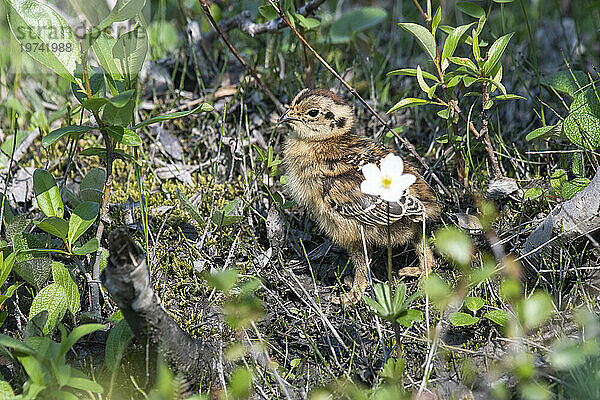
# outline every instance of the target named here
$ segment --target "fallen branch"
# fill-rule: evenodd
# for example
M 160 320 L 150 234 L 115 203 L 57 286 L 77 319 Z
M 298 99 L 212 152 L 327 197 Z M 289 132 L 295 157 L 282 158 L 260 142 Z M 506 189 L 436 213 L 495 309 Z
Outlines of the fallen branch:
M 554 208 L 528 237 L 525 242 L 519 259 L 530 258 L 533 265 L 539 265 L 539 260 L 545 248 L 558 238 L 569 240 L 585 236 L 598 246 L 595 240 L 589 234 L 600 228 L 600 168 L 595 175 L 586 188 L 579 192 L 571 199 L 561 203 Z
M 167 312 L 153 290 L 145 257 L 142 251 L 131 239 L 125 228 L 119 228 L 111 232 L 109 236 L 110 258 L 107 266 L 102 273 L 102 282 L 121 310 L 128 324 L 136 336 L 143 342 L 148 337 L 152 343 L 161 345 L 161 349 L 168 363 L 176 372 L 184 375 L 192 385 L 198 386 L 203 381 L 214 387 L 222 381 L 221 373 L 223 366 L 218 364 L 221 359 L 221 343 L 217 341 L 205 341 L 193 338 L 181 328 Z

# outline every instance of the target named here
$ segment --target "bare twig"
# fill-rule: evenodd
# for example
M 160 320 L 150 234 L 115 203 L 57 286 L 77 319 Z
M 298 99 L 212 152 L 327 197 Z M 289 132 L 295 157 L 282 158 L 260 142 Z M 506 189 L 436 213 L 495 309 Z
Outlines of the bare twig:
M 486 105 L 489 95 L 487 88 L 487 81 L 483 81 L 482 86 L 482 126 L 480 131 L 480 135 L 484 136 L 484 141 L 489 158 L 493 168 L 494 178 L 498 178 L 502 176 L 502 172 L 501 171 L 489 136 L 488 125 L 488 121 Z
M 221 29 L 212 16 L 209 5 L 206 2 L 206 0 L 199 0 L 201 6 L 203 11 L 216 31 L 217 31 L 227 46 L 234 55 L 247 71 L 256 81 L 265 94 L 267 95 L 280 111 L 284 111 L 284 107 L 265 84 L 255 71 L 251 68 L 239 54 L 228 39 L 225 33 Z
M 236 28 L 253 37 L 258 34 L 271 32 L 275 32 L 286 26 L 286 24 L 283 19 L 279 17 L 267 22 L 261 23 L 256 23 L 251 20 L 249 11 L 244 11 L 239 14 L 231 18 L 222 21 L 219 25 L 222 32 L 227 32 Z M 312 0 L 297 10 L 296 13 L 304 16 L 313 15 L 317 8 L 326 0 Z M 212 40 L 216 32 L 210 32 L 204 39 L 208 41 Z

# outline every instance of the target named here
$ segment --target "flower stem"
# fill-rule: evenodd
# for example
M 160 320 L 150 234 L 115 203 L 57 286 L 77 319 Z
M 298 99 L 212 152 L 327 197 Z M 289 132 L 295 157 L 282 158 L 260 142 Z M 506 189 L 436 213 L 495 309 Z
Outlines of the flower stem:
M 393 306 L 394 303 L 393 301 L 394 295 L 392 284 L 392 252 L 391 237 L 390 214 L 390 206 L 388 201 L 387 203 L 387 264 L 388 280 L 388 284 L 390 295 L 390 301 Z M 396 344 L 396 353 L 398 357 L 400 354 L 400 346 L 401 340 L 400 327 L 397 321 L 392 321 L 392 326 L 395 334 Z
M 387 204 L 387 261 L 388 283 L 390 291 L 390 295 L 392 296 L 392 258 L 391 237 L 390 214 L 390 206 L 388 201 Z

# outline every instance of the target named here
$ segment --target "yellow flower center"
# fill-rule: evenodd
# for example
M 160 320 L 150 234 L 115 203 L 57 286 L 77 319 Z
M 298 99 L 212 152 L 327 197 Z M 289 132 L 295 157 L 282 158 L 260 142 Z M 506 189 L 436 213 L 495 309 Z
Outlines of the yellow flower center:
M 387 189 L 388 188 L 391 186 L 392 180 L 389 176 L 384 176 L 382 179 L 382 183 L 383 187 Z

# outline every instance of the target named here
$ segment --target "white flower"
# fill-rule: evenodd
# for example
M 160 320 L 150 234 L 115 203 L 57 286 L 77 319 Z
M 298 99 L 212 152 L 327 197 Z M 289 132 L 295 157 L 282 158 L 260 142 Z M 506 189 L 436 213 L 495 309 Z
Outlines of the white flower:
M 390 153 L 380 162 L 381 169 L 371 163 L 367 164 L 362 167 L 362 173 L 366 179 L 361 184 L 361 191 L 366 194 L 379 196 L 384 200 L 391 202 L 399 201 L 406 189 L 416 181 L 416 177 L 411 174 L 403 174 L 403 161 L 400 157 Z

